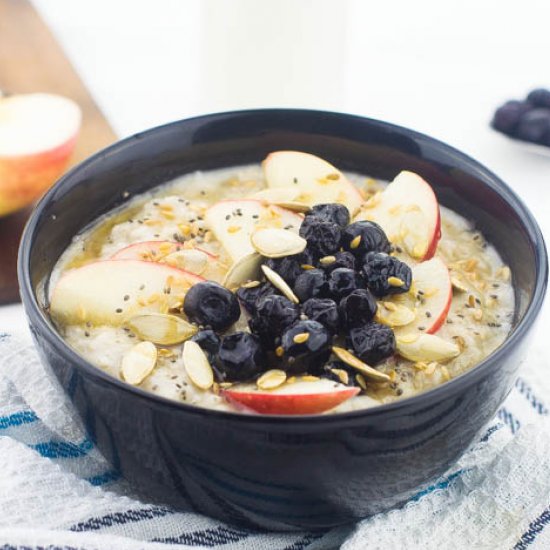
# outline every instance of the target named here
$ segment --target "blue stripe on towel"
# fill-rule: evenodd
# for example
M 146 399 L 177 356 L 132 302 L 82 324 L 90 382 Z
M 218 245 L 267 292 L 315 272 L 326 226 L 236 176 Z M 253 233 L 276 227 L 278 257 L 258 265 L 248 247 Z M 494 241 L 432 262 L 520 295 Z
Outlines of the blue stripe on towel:
M 518 391 L 522 395 L 528 400 L 531 405 L 539 414 L 544 415 L 548 415 L 548 410 L 544 404 L 535 396 L 532 389 L 527 382 L 520 377 L 516 381 L 515 386 Z
M 109 470 L 101 474 L 93 476 L 86 478 L 89 483 L 94 486 L 100 486 L 118 480 L 121 476 L 119 472 L 113 470 Z
M 437 490 L 446 489 L 450 484 L 453 480 L 460 476 L 468 470 L 461 469 L 451 474 L 446 478 L 430 486 L 414 495 L 409 501 L 417 501 L 429 494 Z
M 83 442 L 77 445 L 61 441 L 50 441 L 29 446 L 41 454 L 40 455 L 46 458 L 75 458 L 85 456 L 93 448 L 93 444 L 90 439 L 85 439 Z
M 34 411 L 30 410 L 24 410 L 5 416 L 0 416 L 0 430 L 31 423 L 39 420 Z
M 120 512 L 110 513 L 100 517 L 91 518 L 87 520 L 74 525 L 69 530 L 77 532 L 99 530 L 106 527 L 110 527 L 114 525 L 121 525 L 129 523 L 161 517 L 176 513 L 169 509 L 162 507 L 155 507 L 146 509 L 130 510 L 124 512 Z
M 285 550 L 303 550 L 312 543 L 318 540 L 325 535 L 321 533 L 316 533 L 314 534 L 306 534 L 303 538 L 288 546 L 283 549 Z
M 550 507 L 545 509 L 543 513 L 530 523 L 528 528 L 521 536 L 519 540 L 514 547 L 513 550 L 524 550 L 533 543 L 536 538 L 550 522 Z
M 190 546 L 201 546 L 212 547 L 241 541 L 249 537 L 253 533 L 250 531 L 222 526 L 215 527 L 199 531 L 190 532 L 184 532 L 178 536 L 162 538 L 156 538 L 151 541 L 156 542 L 172 544 L 184 544 Z
M 521 425 L 519 421 L 515 418 L 513 414 L 503 407 L 498 410 L 498 416 L 504 423 L 508 425 L 512 433 L 515 434 Z

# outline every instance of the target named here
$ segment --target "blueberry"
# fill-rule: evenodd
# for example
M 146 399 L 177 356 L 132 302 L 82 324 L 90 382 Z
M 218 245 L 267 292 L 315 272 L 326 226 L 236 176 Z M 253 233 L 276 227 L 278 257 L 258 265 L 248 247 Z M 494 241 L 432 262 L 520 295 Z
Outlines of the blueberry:
M 326 256 L 334 253 L 339 249 L 342 232 L 341 227 L 335 223 L 320 220 L 312 216 L 306 216 L 300 228 L 299 233 L 307 242 L 307 245 L 312 254 L 318 256 Z
M 329 203 L 327 204 L 320 204 L 313 206 L 308 215 L 322 221 L 325 221 L 335 223 L 344 229 L 350 222 L 350 214 L 348 209 L 344 205 L 336 203 Z
M 339 314 L 342 327 L 349 330 L 349 329 L 361 326 L 372 320 L 377 310 L 377 304 L 375 298 L 369 290 L 365 289 L 359 289 L 352 292 L 340 301 L 339 306 Z
M 338 268 L 332 271 L 331 271 L 327 278 L 328 284 L 328 293 L 330 297 L 337 301 L 339 301 L 350 293 L 359 288 L 364 288 L 364 282 L 360 274 L 351 269 L 345 268 Z
M 320 323 L 333 333 L 337 333 L 339 326 L 339 318 L 338 307 L 335 301 L 330 299 L 315 298 L 311 298 L 303 303 L 302 310 L 303 314 L 307 316 L 311 320 L 316 321 Z
M 340 251 L 333 255 L 334 261 L 330 262 L 325 261 L 320 263 L 320 267 L 321 267 L 328 273 L 336 269 L 341 268 L 355 269 L 355 258 L 353 254 L 347 251 Z
M 253 315 L 256 310 L 256 304 L 259 300 L 261 298 L 268 295 L 276 294 L 279 292 L 271 284 L 266 282 L 254 287 L 250 288 L 241 287 L 237 290 L 236 295 L 242 305 L 249 314 Z
M 544 89 L 535 89 L 529 93 L 527 97 L 527 101 L 536 107 L 550 108 L 550 90 Z
M 211 364 L 214 364 L 217 357 L 218 352 L 220 344 L 220 338 L 213 330 L 209 329 L 205 329 L 200 331 L 191 338 L 191 340 L 197 343 L 202 349 L 206 354 Z
M 367 364 L 374 365 L 391 356 L 395 353 L 396 346 L 394 333 L 390 327 L 373 322 L 354 328 L 349 332 L 348 341 L 356 356 Z
M 281 340 L 281 346 L 277 348 L 276 352 L 280 359 L 281 365 L 283 369 L 292 374 L 297 374 L 307 372 L 311 374 L 321 372 L 323 367 L 330 355 L 331 351 L 332 335 L 329 330 L 320 323 L 310 320 L 303 320 L 294 324 L 283 333 Z
M 276 272 L 284 279 L 286 283 L 292 286 L 299 275 L 304 272 L 303 265 L 313 265 L 314 261 L 312 255 L 309 251 L 306 250 L 299 254 L 276 259 L 267 259 L 264 264 Z
M 197 324 L 210 327 L 218 331 L 225 330 L 239 319 L 240 315 L 240 307 L 237 297 L 230 291 L 219 284 L 211 281 L 205 281 L 193 285 L 185 295 L 183 307 L 185 313 L 190 320 Z
M 357 387 L 358 383 L 356 378 L 357 372 L 355 369 L 340 361 L 331 361 L 323 367 L 323 377 L 336 382 L 344 384 L 351 387 Z
M 266 359 L 259 338 L 252 334 L 245 332 L 237 332 L 223 338 L 220 345 L 218 353 L 218 368 L 225 377 L 226 380 L 233 381 L 246 381 L 252 379 L 266 369 Z
M 382 228 L 374 222 L 364 220 L 356 222 L 351 224 L 343 231 L 341 244 L 343 248 L 355 255 L 356 258 L 361 258 L 367 253 L 372 251 L 381 252 L 390 252 L 390 244 L 388 239 Z
M 296 280 L 294 284 L 293 289 L 297 297 L 303 302 L 311 298 L 324 296 L 327 290 L 327 281 L 325 272 L 319 269 L 310 269 L 303 272 Z
M 256 305 L 256 311 L 254 315 L 249 321 L 249 326 L 251 331 L 259 336 L 262 343 L 266 349 L 274 349 L 276 345 L 276 339 L 281 335 L 282 331 L 299 319 L 300 313 L 300 308 L 285 297 L 280 295 L 269 295 L 260 299 Z
M 514 101 L 509 101 L 499 108 L 495 113 L 491 123 L 492 127 L 499 131 L 510 135 L 514 134 L 520 118 L 527 112 L 533 108 L 529 103 L 513 100 Z
M 373 294 L 379 297 L 387 295 L 403 293 L 407 292 L 410 288 L 412 277 L 412 273 L 410 267 L 396 258 L 383 253 L 371 252 L 366 255 L 363 268 L 363 272 L 367 286 Z
M 550 109 L 536 108 L 524 114 L 521 118 L 515 132 L 515 136 L 519 139 L 531 142 L 545 144 L 550 134 Z

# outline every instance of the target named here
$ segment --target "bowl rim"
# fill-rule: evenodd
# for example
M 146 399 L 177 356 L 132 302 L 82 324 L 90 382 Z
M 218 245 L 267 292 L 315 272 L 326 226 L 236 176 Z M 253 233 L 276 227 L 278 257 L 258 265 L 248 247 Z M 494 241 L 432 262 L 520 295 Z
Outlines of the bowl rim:
M 18 258 L 18 277 L 22 301 L 28 321 L 37 325 L 37 330 L 67 360 L 100 383 L 105 383 L 136 398 L 146 400 L 155 406 L 195 415 L 236 422 L 278 424 L 299 427 L 330 424 L 385 414 L 404 412 L 408 409 L 429 405 L 474 384 L 484 377 L 493 364 L 502 360 L 507 354 L 525 335 L 534 323 L 540 311 L 546 292 L 548 276 L 548 257 L 543 235 L 533 215 L 516 193 L 499 177 L 475 159 L 440 140 L 402 126 L 368 117 L 340 112 L 297 108 L 260 108 L 210 113 L 174 121 L 139 132 L 116 142 L 95 153 L 68 171 L 44 194 L 35 207 L 25 227 L 20 243 Z M 389 403 L 363 409 L 333 414 L 285 415 L 268 415 L 218 410 L 178 402 L 130 385 L 101 370 L 74 351 L 54 328 L 39 303 L 31 282 L 30 261 L 33 239 L 38 222 L 53 196 L 81 171 L 101 160 L 103 156 L 116 154 L 138 137 L 142 139 L 160 134 L 182 124 L 206 122 L 222 117 L 262 115 L 303 115 L 342 118 L 393 131 L 426 141 L 461 161 L 492 182 L 496 187 L 495 191 L 506 201 L 518 216 L 524 228 L 530 236 L 535 248 L 536 274 L 533 295 L 522 318 L 500 346 L 476 365 L 458 376 L 425 392 Z

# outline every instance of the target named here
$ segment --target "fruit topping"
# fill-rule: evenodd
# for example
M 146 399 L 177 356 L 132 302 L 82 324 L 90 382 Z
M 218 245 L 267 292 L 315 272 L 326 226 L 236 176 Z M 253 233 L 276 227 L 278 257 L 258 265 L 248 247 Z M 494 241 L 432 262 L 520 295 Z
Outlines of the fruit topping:
M 339 268 L 346 268 L 350 269 L 355 270 L 356 264 L 355 257 L 351 252 L 345 251 L 340 251 L 332 255 L 326 256 L 319 259 L 319 267 L 323 268 L 327 273 Z
M 327 328 L 317 321 L 309 320 L 304 320 L 297 322 L 285 330 L 281 338 L 281 344 L 276 350 L 276 354 L 280 359 L 285 371 L 292 374 L 306 373 L 315 374 L 321 372 L 325 362 L 329 359 L 332 340 L 332 334 Z
M 220 344 L 220 339 L 218 335 L 211 329 L 204 329 L 195 334 L 190 340 L 198 344 L 205 353 L 208 359 L 211 364 L 215 364 L 216 359 L 218 352 Z
M 396 352 L 396 343 L 394 334 L 391 328 L 374 322 L 370 322 L 365 325 L 354 328 L 350 330 L 348 337 L 349 344 L 359 359 L 371 365 L 374 365 L 391 356 Z
M 290 285 L 293 286 L 296 279 L 304 270 L 303 266 L 312 266 L 313 260 L 311 253 L 306 249 L 302 254 L 290 255 L 283 258 L 275 259 L 267 259 L 264 264 L 277 273 Z
M 345 229 L 350 222 L 350 214 L 348 209 L 343 205 L 335 203 L 329 203 L 327 204 L 320 204 L 313 206 L 309 212 L 309 216 L 314 217 L 322 221 L 334 223 Z
M 207 281 L 193 285 L 186 294 L 183 305 L 184 312 L 191 321 L 203 326 L 211 327 L 215 330 L 225 330 L 237 321 L 240 316 L 240 307 L 237 297 L 230 291 L 217 283 Z
M 364 282 L 362 276 L 358 273 L 351 269 L 345 268 L 338 268 L 332 271 L 331 271 L 327 278 L 328 286 L 328 293 L 330 297 L 337 301 L 339 301 L 352 292 L 360 288 L 364 288 Z
M 527 141 L 546 145 L 550 145 L 550 109 L 540 108 L 536 108 L 524 114 L 523 114 L 518 123 L 515 132 L 515 137 Z
M 263 283 L 256 281 L 254 285 L 250 284 L 241 286 L 236 292 L 237 297 L 244 308 L 250 315 L 254 315 L 256 311 L 256 305 L 260 298 L 265 296 L 277 294 L 278 292 L 273 285 L 267 282 Z
M 352 223 L 346 227 L 342 236 L 342 245 L 345 250 L 351 252 L 356 258 L 361 259 L 367 253 L 372 251 L 379 252 L 390 252 L 390 244 L 384 230 L 375 222 L 365 220 Z
M 319 322 L 335 335 L 339 328 L 339 315 L 337 303 L 333 299 L 311 298 L 303 303 L 302 312 L 308 319 Z
M 307 215 L 304 219 L 299 231 L 300 236 L 306 239 L 309 250 L 316 256 L 321 257 L 332 254 L 338 251 L 342 235 L 342 228 L 336 223 L 321 220 L 314 216 Z
M 259 338 L 253 334 L 246 332 L 237 332 L 224 337 L 221 342 L 218 353 L 218 367 L 221 373 L 230 381 L 245 381 L 250 380 L 265 370 L 266 360 Z
M 339 307 L 340 321 L 343 328 L 348 329 L 362 326 L 372 320 L 377 310 L 377 303 L 375 298 L 369 290 L 365 289 L 356 289 L 340 301 Z
M 530 92 L 527 96 L 527 101 L 536 107 L 541 107 L 550 108 L 550 90 L 544 89 L 535 89 Z
M 320 297 L 324 297 L 327 291 L 327 280 L 325 272 L 319 269 L 310 269 L 303 272 L 296 280 L 294 284 L 294 291 L 302 303 L 303 302 L 311 298 Z
M 491 124 L 495 129 L 507 134 L 513 135 L 522 116 L 532 108 L 530 104 L 522 101 L 512 100 L 507 102 L 496 111 Z
M 286 328 L 294 323 L 299 319 L 300 313 L 300 308 L 284 296 L 278 295 L 269 295 L 260 298 L 256 304 L 256 311 L 249 323 L 250 330 L 259 337 L 263 345 L 268 349 L 274 349 L 276 340 Z
M 411 286 L 412 276 L 411 268 L 406 264 L 396 258 L 384 253 L 371 252 L 366 255 L 363 269 L 363 273 L 368 287 L 372 293 L 379 297 L 383 296 L 408 292 Z

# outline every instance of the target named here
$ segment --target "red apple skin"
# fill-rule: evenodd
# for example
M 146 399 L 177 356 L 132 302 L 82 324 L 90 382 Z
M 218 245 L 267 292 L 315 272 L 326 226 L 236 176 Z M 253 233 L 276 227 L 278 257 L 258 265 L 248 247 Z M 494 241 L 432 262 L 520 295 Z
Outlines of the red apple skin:
M 452 300 L 452 289 L 449 294 L 447 303 L 445 308 L 441 314 L 435 322 L 431 326 L 427 328 L 425 332 L 429 334 L 435 334 L 441 327 L 444 323 L 448 315 L 451 306 Z
M 239 408 L 244 408 L 259 413 L 269 415 L 297 415 L 318 414 L 329 410 L 358 394 L 360 390 L 359 388 L 347 388 L 333 392 L 325 392 L 314 394 L 279 394 L 263 392 L 245 392 L 233 390 L 222 390 L 221 392 L 227 400 Z
M 59 177 L 64 172 L 77 140 L 77 133 L 71 139 L 53 149 L 30 155 L 6 156 L 0 156 L 0 216 L 6 215 L 31 203 L 42 195 Z
M 153 251 L 159 251 L 160 247 L 167 244 L 171 246 L 171 249 L 164 255 L 167 255 L 180 250 L 185 250 L 182 244 L 175 241 L 142 241 L 126 246 L 118 251 L 109 258 L 112 260 L 140 260 L 149 261 L 148 259 L 143 257 L 142 254 Z M 218 257 L 198 247 L 194 250 L 198 250 L 209 256 L 211 260 L 216 260 Z
M 424 257 L 421 259 L 424 261 L 431 259 L 435 254 L 437 250 L 438 245 L 442 235 L 441 230 L 441 217 L 440 212 L 438 207 L 438 216 L 433 238 Z

